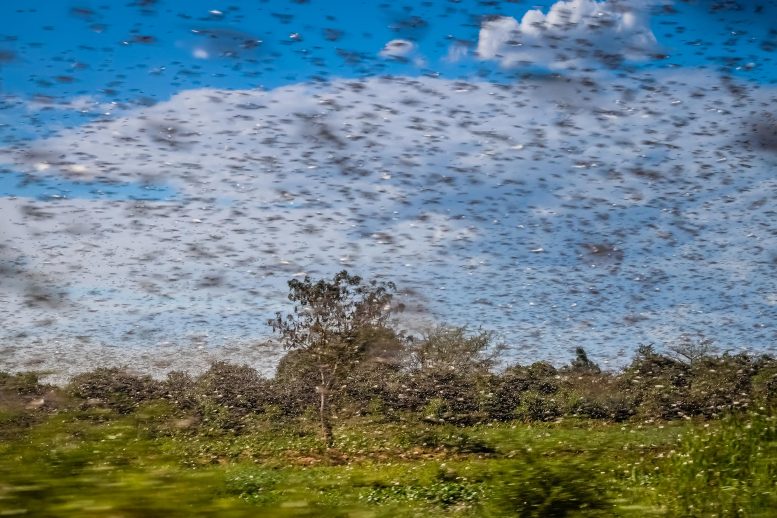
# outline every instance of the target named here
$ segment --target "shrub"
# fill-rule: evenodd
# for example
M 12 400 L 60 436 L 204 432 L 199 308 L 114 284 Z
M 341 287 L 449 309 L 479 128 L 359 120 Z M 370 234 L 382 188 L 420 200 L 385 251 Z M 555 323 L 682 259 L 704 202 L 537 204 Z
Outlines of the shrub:
M 529 392 L 546 395 L 554 394 L 559 390 L 558 371 L 551 365 L 545 362 L 537 362 L 529 366 L 514 365 L 508 368 L 500 375 L 491 377 L 488 381 L 487 392 L 491 396 L 485 399 L 483 407 L 489 418 L 504 421 L 508 421 L 516 418 L 516 412 L 522 404 L 523 394 Z
M 5 372 L 0 372 L 0 392 L 21 396 L 41 395 L 50 387 L 40 383 L 39 378 L 39 373 L 33 372 L 28 372 L 12 374 Z
M 486 392 L 486 396 L 483 402 L 483 410 L 490 419 L 501 421 L 509 421 L 515 419 L 515 413 L 521 402 L 521 394 L 529 389 L 530 383 L 526 377 L 516 373 L 513 369 L 499 376 L 493 376 L 488 382 Z
M 529 389 L 545 394 L 554 394 L 558 389 L 558 370 L 552 365 L 546 362 L 535 362 L 524 370 L 529 383 Z
M 562 415 L 560 406 L 552 395 L 547 395 L 534 391 L 530 391 L 522 395 L 520 404 L 516 410 L 515 415 L 517 418 L 526 422 L 541 421 L 551 421 L 556 419 Z
M 755 373 L 755 369 L 749 357 L 745 355 L 739 355 L 733 356 L 726 354 L 719 357 L 704 357 L 696 360 L 691 367 L 690 378 L 690 384 L 681 405 L 684 412 L 690 415 L 702 415 L 706 417 L 715 417 L 729 411 L 749 407 L 751 396 L 751 379 Z
M 242 427 L 244 417 L 248 415 L 262 412 L 267 406 L 278 404 L 270 381 L 262 378 L 256 370 L 246 365 L 237 365 L 221 361 L 212 364 L 210 368 L 197 379 L 195 385 L 197 408 L 204 421 L 224 428 L 237 429 Z
M 75 376 L 68 385 L 67 392 L 71 395 L 82 400 L 88 405 L 95 404 L 103 405 L 121 414 L 127 414 L 136 409 L 139 404 L 162 397 L 164 393 L 161 384 L 148 376 L 135 375 L 121 368 L 99 368 L 92 371 Z
M 758 372 L 751 379 L 753 399 L 759 405 L 770 408 L 777 408 L 777 360 L 767 357 L 761 357 L 755 363 Z
M 512 465 L 497 477 L 494 493 L 494 504 L 499 512 L 509 516 L 526 517 L 555 517 L 595 515 L 606 515 L 605 510 L 611 507 L 606 490 L 599 481 L 599 476 L 596 471 L 582 464 L 568 461 L 561 462 L 542 459 L 528 453 L 521 462 Z
M 494 453 L 495 449 L 483 440 L 472 436 L 462 429 L 452 425 L 441 425 L 437 426 L 429 426 L 422 428 L 413 428 L 405 432 L 401 438 L 401 442 L 407 447 L 421 447 L 436 450 L 443 450 L 455 453 Z
M 589 372 L 588 374 L 576 375 L 569 375 L 563 382 L 559 395 L 563 405 L 563 412 L 574 416 L 595 419 L 606 419 L 618 422 L 626 420 L 636 413 L 636 400 L 632 395 L 619 389 L 619 380 L 613 375 Z
M 679 361 L 657 353 L 652 346 L 641 346 L 638 351 L 637 356 L 618 378 L 615 390 L 632 398 L 636 407 L 637 414 L 644 418 L 674 419 L 684 415 L 683 405 L 690 383 L 690 367 Z
M 197 400 L 195 381 L 188 373 L 180 371 L 172 371 L 167 374 L 166 378 L 161 384 L 161 390 L 165 398 L 169 400 L 178 409 L 186 411 L 196 410 Z
M 429 370 L 418 372 L 408 376 L 405 380 L 404 389 L 404 397 L 401 401 L 400 408 L 428 414 L 427 406 L 431 404 L 437 408 L 434 413 L 436 418 L 449 422 L 461 424 L 470 423 L 481 419 L 480 409 L 481 397 L 481 378 L 452 371 Z
M 396 409 L 400 409 L 403 404 L 399 396 L 402 390 L 401 377 L 394 365 L 368 360 L 359 363 L 343 381 L 343 385 L 332 400 L 338 414 L 351 415 L 360 415 L 369 414 L 376 418 L 393 418 Z
M 605 419 L 620 422 L 627 420 L 636 412 L 633 399 L 624 394 L 616 393 L 611 394 L 579 395 L 570 397 L 566 411 L 564 413 L 577 417 L 581 417 L 593 419 Z
M 303 350 L 291 350 L 281 358 L 276 368 L 275 376 L 273 380 L 281 409 L 285 415 L 301 415 L 306 409 L 316 406 L 318 402 L 316 391 L 316 386 L 320 384 L 319 376 L 314 364 L 308 357 L 310 353 Z

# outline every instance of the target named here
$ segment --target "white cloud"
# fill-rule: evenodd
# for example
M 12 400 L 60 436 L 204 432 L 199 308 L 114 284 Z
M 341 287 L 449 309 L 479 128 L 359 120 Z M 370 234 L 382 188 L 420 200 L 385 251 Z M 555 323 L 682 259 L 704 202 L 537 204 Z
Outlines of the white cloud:
M 657 49 L 656 39 L 649 26 L 647 9 L 652 2 L 626 2 L 614 0 L 599 2 L 592 0 L 563 0 L 554 4 L 546 14 L 537 9 L 527 11 L 519 23 L 515 18 L 502 16 L 485 21 L 480 30 L 477 53 L 482 60 L 498 60 L 505 67 L 532 65 L 552 69 L 563 69 L 604 63 L 615 67 L 622 60 L 637 60 L 645 58 Z
M 388 42 L 379 53 L 379 56 L 386 58 L 399 59 L 409 59 L 417 50 L 416 44 L 411 41 L 402 39 L 395 39 Z
M 446 55 L 442 60 L 449 63 L 455 63 L 459 62 L 463 60 L 468 56 L 469 52 L 469 47 L 463 43 L 457 42 L 449 46 L 448 51 Z
M 373 78 L 356 82 L 342 79 L 322 86 L 294 85 L 270 91 L 201 89 L 182 92 L 166 102 L 130 110 L 25 146 L 2 151 L 1 159 L 13 169 L 41 176 L 56 174 L 121 182 L 149 181 L 168 185 L 178 193 L 174 201 L 142 202 L 74 199 L 57 202 L 5 198 L 0 200 L 0 265 L 18 272 L 13 287 L 0 278 L 0 316 L 8 344 L 26 342 L 17 332 L 65 344 L 78 334 L 112 343 L 187 342 L 189 335 L 207 334 L 210 344 L 265 336 L 264 317 L 286 307 L 285 280 L 301 271 L 320 278 L 344 267 L 368 277 L 382 276 L 423 294 L 423 303 L 447 321 L 495 327 L 514 342 L 537 333 L 536 354 L 547 357 L 557 348 L 601 339 L 601 350 L 662 336 L 679 314 L 689 327 L 714 329 L 723 341 L 742 337 L 752 344 L 767 344 L 771 330 L 758 325 L 775 321 L 771 275 L 775 237 L 766 231 L 773 221 L 774 155 L 743 139 L 751 112 L 766 111 L 777 102 L 774 89 L 751 87 L 744 100 L 710 77 L 686 73 L 644 76 L 645 89 L 629 78 L 598 85 L 566 78 L 529 79 L 507 86 L 429 78 Z M 23 281 L 66 292 L 66 301 L 44 307 L 32 300 Z M 82 354 L 83 347 L 63 348 L 62 354 Z M 677 312 L 687 302 L 694 312 Z M 650 318 L 631 323 L 639 313 Z

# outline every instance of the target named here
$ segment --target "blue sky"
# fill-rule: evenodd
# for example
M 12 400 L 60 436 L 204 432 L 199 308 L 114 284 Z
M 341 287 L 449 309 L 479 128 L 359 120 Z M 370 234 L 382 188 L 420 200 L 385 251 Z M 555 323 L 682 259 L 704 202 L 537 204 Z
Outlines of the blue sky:
M 284 281 L 293 275 L 330 275 L 340 268 L 398 281 L 412 309 L 403 325 L 419 327 L 434 320 L 496 329 L 522 359 L 567 359 L 577 344 L 586 344 L 601 360 L 620 364 L 640 342 L 667 343 L 684 332 L 713 334 L 724 349 L 774 347 L 777 288 L 769 272 L 775 256 L 774 202 L 763 194 L 774 188 L 773 112 L 777 6 L 773 2 L 481 1 L 381 3 L 355 1 L 161 2 L 3 2 L 0 8 L 1 163 L 0 190 L 6 219 L 0 260 L 15 277 L 2 284 L 7 339 L 19 344 L 7 361 L 28 362 L 29 344 L 42 339 L 104 343 L 204 342 L 214 347 L 267 335 L 261 319 L 284 306 Z
M 473 45 L 477 39 L 482 17 L 496 15 L 518 17 L 535 6 L 546 10 L 554 1 L 512 2 L 372 2 L 352 0 L 333 2 L 312 1 L 220 2 L 205 1 L 175 2 L 79 2 L 56 0 L 45 2 L 4 2 L 0 9 L 4 22 L 2 50 L 12 56 L 3 66 L 3 87 L 6 92 L 22 96 L 39 95 L 70 98 L 86 95 L 123 103 L 140 98 L 164 99 L 183 89 L 205 86 L 220 88 L 270 88 L 320 77 L 355 77 L 385 73 L 439 73 L 449 78 L 477 74 L 500 77 L 499 70 L 470 58 L 455 66 L 443 62 L 451 44 L 458 41 Z M 727 2 L 742 5 L 742 9 L 725 9 L 726 2 L 700 1 L 692 2 L 654 2 L 650 24 L 666 57 L 659 66 L 710 67 L 761 81 L 777 81 L 773 53 L 776 7 L 773 2 Z M 427 61 L 425 66 L 387 62 L 376 55 L 386 43 L 398 37 L 416 42 Z M 195 48 L 203 48 L 213 59 L 197 59 Z

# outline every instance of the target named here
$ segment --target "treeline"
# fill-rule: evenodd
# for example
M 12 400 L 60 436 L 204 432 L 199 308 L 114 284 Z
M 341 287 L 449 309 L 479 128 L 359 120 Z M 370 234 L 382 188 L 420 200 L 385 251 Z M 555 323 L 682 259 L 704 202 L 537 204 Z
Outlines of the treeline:
M 695 417 L 714 418 L 734 412 L 777 405 L 777 360 L 769 355 L 713 354 L 704 341 L 687 341 L 671 353 L 658 351 L 651 346 L 640 346 L 630 364 L 618 372 L 603 371 L 579 348 L 574 362 L 559 368 L 545 362 L 496 368 L 498 361 L 489 333 L 469 333 L 463 328 L 438 327 L 419 340 L 404 340 L 386 329 L 372 330 L 360 337 L 360 354 L 341 366 L 334 385 L 322 388 L 320 380 L 321 358 L 304 349 L 291 350 L 279 363 L 274 378 L 263 377 L 251 366 L 217 362 L 198 377 L 185 372 L 171 372 L 163 380 L 117 368 L 99 368 L 74 376 L 65 387 L 42 384 L 37 373 L 0 373 L 0 400 L 5 408 L 24 409 L 18 416 L 69 408 L 103 408 L 125 415 L 150 402 L 163 401 L 196 426 L 238 431 L 252 419 L 262 415 L 276 420 L 317 419 L 322 391 L 327 390 L 328 411 L 336 421 L 356 416 L 368 416 L 388 420 L 416 419 L 434 423 L 470 424 L 494 421 L 548 421 L 574 417 L 614 421 L 687 419 Z
M 624 421 L 629 419 L 662 420 L 701 417 L 712 418 L 753 407 L 772 408 L 777 402 L 777 360 L 769 356 L 715 354 L 711 339 L 683 337 L 665 353 L 648 346 L 639 346 L 631 363 L 620 372 L 604 372 L 578 347 L 575 360 L 560 368 L 544 362 L 497 369 L 503 360 L 490 332 L 469 333 L 464 327 L 436 327 L 420 338 L 409 337 L 392 327 L 389 315 L 403 308 L 393 300 L 397 289 L 392 282 L 366 281 L 343 270 L 329 280 L 293 279 L 288 282 L 292 312 L 278 314 L 268 322 L 287 351 L 272 379 L 264 378 L 250 366 L 219 362 L 197 377 L 184 372 L 170 372 L 164 381 L 114 368 L 100 368 L 74 377 L 64 389 L 42 386 L 35 374 L 0 374 L 0 401 L 6 409 L 9 402 L 28 409 L 57 407 L 62 404 L 107 408 L 124 415 L 146 403 L 163 400 L 190 421 L 211 428 L 239 430 L 259 414 L 277 421 L 317 417 L 326 446 L 334 444 L 333 428 L 337 419 L 368 415 L 383 419 L 416 418 L 430 422 L 463 425 L 493 421 L 551 421 L 566 417 Z

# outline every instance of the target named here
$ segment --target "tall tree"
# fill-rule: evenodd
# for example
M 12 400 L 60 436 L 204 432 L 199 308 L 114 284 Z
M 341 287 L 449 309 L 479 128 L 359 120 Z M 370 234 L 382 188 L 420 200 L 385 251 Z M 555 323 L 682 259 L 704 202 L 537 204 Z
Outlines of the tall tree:
M 366 283 L 360 277 L 343 270 L 335 275 L 332 280 L 313 281 L 307 275 L 302 281 L 295 279 L 289 281 L 289 300 L 295 304 L 293 312 L 285 315 L 279 312 L 269 322 L 285 348 L 299 351 L 301 356 L 314 367 L 318 375 L 319 417 L 323 437 L 328 447 L 333 444 L 330 401 L 331 393 L 338 388 L 338 383 L 364 354 L 367 345 L 362 338 L 367 330 L 386 327 L 392 310 L 392 301 L 396 288 L 393 283 L 373 281 Z

